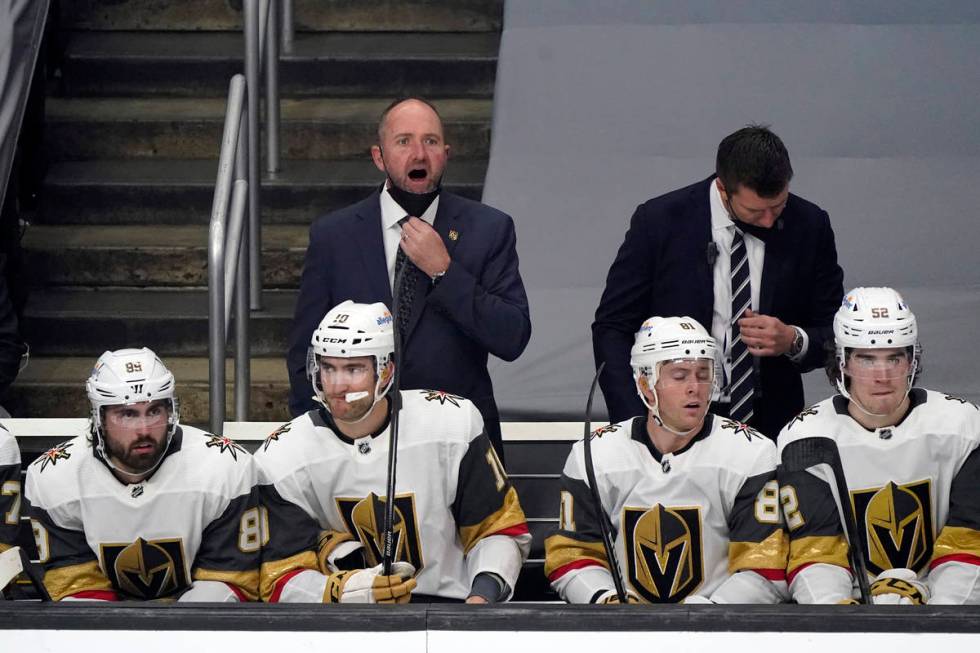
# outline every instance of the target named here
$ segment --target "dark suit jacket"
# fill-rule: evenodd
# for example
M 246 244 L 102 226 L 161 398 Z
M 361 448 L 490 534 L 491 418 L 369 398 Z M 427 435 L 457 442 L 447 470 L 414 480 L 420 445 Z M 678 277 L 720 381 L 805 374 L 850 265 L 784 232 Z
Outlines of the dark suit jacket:
M 624 241 L 608 273 L 606 286 L 592 326 L 595 361 L 608 363 L 600 381 L 612 422 L 646 413 L 632 378 L 629 360 L 635 333 L 644 320 L 653 316 L 691 316 L 710 331 L 713 312 L 713 273 L 706 254 L 711 235 L 709 190 L 714 177 L 650 200 L 637 207 Z M 824 365 L 826 344 L 833 342 L 832 321 L 843 294 L 841 269 L 838 265 L 834 237 L 826 211 L 792 193 L 778 223 L 767 233 L 759 311 L 806 330 L 809 338 L 808 353 L 798 365 L 784 356 L 758 358 L 753 425 L 774 439 L 786 422 L 804 407 L 801 373 Z
M 403 346 L 402 388 L 444 390 L 470 399 L 482 413 L 491 439 L 501 452 L 499 419 L 487 366 L 488 353 L 511 362 L 527 347 L 531 329 L 527 299 L 519 272 L 514 225 L 510 216 L 483 204 L 442 191 L 434 224 L 453 259 L 447 272 L 435 288 L 425 274 L 418 274 L 415 300 Z M 294 417 L 314 407 L 312 387 L 305 373 L 306 354 L 313 331 L 329 309 L 347 299 L 367 303 L 381 301 L 392 309 L 392 296 L 384 253 L 379 192 L 374 193 L 363 201 L 320 218 L 311 227 L 287 361 L 291 387 L 290 410 Z

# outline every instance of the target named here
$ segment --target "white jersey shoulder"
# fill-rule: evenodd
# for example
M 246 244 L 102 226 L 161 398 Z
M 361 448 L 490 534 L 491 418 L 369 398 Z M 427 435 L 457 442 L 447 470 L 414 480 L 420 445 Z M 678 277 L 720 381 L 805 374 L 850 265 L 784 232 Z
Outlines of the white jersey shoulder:
M 402 410 L 399 418 L 402 422 L 399 428 L 399 437 L 405 437 L 417 441 L 424 439 L 468 443 L 483 432 L 483 417 L 469 399 L 443 391 L 423 390 L 410 390 L 401 392 L 403 401 Z
M 21 461 L 18 445 L 14 436 L 2 425 L 0 425 L 0 466 L 9 465 L 19 465 Z

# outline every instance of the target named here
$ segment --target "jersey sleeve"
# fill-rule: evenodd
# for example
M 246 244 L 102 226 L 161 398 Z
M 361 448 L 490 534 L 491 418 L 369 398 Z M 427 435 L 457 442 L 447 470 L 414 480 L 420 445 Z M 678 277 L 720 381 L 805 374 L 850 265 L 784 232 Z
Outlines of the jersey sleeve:
M 193 581 L 213 581 L 225 583 L 241 601 L 253 601 L 258 599 L 260 552 L 264 535 L 263 517 L 259 503 L 259 495 L 254 463 L 249 455 L 243 463 L 235 462 L 236 482 L 231 487 L 230 495 L 223 510 L 204 530 L 200 546 L 192 568 Z
M 932 597 L 929 603 L 980 603 L 980 490 L 980 446 L 970 452 L 951 484 L 950 495 L 949 515 L 936 541 L 930 563 L 929 584 Z
M 743 571 L 753 571 L 772 582 L 785 582 L 788 550 L 788 539 L 783 525 L 776 472 L 775 449 L 770 443 L 757 443 L 765 446 L 753 467 L 749 476 L 745 478 L 737 492 L 728 516 L 729 539 L 729 573 L 733 574 Z
M 529 552 L 531 537 L 519 498 L 485 432 L 481 433 L 470 441 L 460 461 L 457 476 L 457 488 L 452 508 L 459 538 L 465 554 L 469 585 L 481 573 L 494 573 L 507 584 L 507 597 L 513 592 L 523 563 Z
M 615 588 L 602 538 L 599 522 L 592 496 L 578 460 L 579 445 L 575 445 L 570 454 L 560 481 L 560 517 L 558 529 L 545 540 L 545 572 L 553 587 L 562 599 L 570 603 L 589 603 L 597 596 Z
M 44 571 L 43 582 L 52 599 L 57 602 L 64 599 L 119 600 L 119 596 L 100 567 L 95 554 L 89 546 L 79 517 L 71 506 L 50 506 L 45 502 L 43 480 L 35 462 L 28 472 L 24 498 L 25 510 L 30 519 L 37 548 L 39 561 Z
M 322 584 L 318 578 L 316 582 L 325 586 L 326 559 L 340 546 L 353 539 L 346 532 L 324 531 L 307 507 L 300 505 L 301 501 L 285 498 L 303 496 L 299 488 L 300 482 L 295 477 L 301 470 L 274 480 L 267 463 L 261 456 L 257 456 L 260 500 L 266 519 L 260 576 L 260 593 L 263 600 L 269 602 L 288 601 L 291 594 L 287 587 L 291 582 L 298 583 L 316 575 L 322 576 Z
M 21 460 L 16 440 L 0 425 L 0 553 L 16 544 L 21 527 L 22 497 L 21 468 Z
M 851 576 L 848 559 L 848 544 L 844 534 L 839 511 L 829 482 L 810 471 L 788 472 L 781 465 L 777 470 L 781 506 L 789 537 L 789 549 L 787 567 L 787 579 L 793 599 L 799 603 L 836 603 L 850 598 Z

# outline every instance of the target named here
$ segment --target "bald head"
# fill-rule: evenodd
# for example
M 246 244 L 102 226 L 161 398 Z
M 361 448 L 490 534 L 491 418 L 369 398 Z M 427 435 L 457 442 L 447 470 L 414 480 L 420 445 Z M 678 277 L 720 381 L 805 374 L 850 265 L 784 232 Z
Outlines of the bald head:
M 400 113 L 400 109 L 411 107 L 423 113 L 426 107 L 434 115 L 435 119 L 439 124 L 440 134 L 442 129 L 442 123 L 440 114 L 434 105 L 423 98 L 414 96 L 410 96 L 396 99 L 389 104 L 381 114 L 377 130 L 377 134 L 378 142 L 383 144 L 389 117 L 392 113 Z

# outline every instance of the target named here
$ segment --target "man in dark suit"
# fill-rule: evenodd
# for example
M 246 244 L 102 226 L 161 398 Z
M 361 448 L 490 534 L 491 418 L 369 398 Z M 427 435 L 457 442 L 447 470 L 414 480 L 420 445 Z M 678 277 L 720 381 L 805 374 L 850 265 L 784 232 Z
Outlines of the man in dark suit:
M 719 385 L 712 411 L 749 424 L 772 438 L 804 405 L 801 374 L 825 364 L 825 343 L 832 342 L 832 321 L 843 294 L 841 269 L 827 212 L 788 191 L 793 172 L 785 145 L 769 128 L 751 125 L 730 135 L 719 144 L 715 176 L 645 202 L 636 209 L 624 241 L 610 270 L 592 328 L 595 361 L 608 363 L 600 381 L 612 422 L 645 412 L 629 367 L 630 351 L 638 327 L 650 316 L 689 316 L 710 327 L 721 351 Z
M 518 268 L 514 221 L 501 211 L 441 190 L 441 181 L 450 149 L 444 141 L 442 124 L 435 107 L 422 99 L 410 98 L 393 102 L 382 115 L 371 158 L 387 178 L 383 187 L 361 202 L 322 217 L 313 224 L 303 270 L 287 362 L 291 386 L 290 411 L 295 416 L 313 408 L 313 392 L 305 372 L 307 351 L 311 334 L 328 309 L 347 299 L 362 303 L 381 302 L 393 307 L 393 284 L 400 282 L 399 330 L 402 340 L 401 388 L 443 391 L 467 397 L 479 408 L 492 442 L 502 454 L 499 419 L 487 366 L 488 353 L 511 362 L 526 348 L 531 329 L 527 299 Z M 454 401 L 452 395 L 433 395 L 435 401 Z

